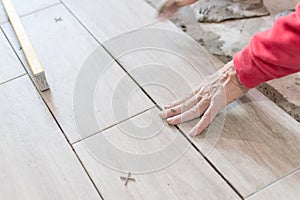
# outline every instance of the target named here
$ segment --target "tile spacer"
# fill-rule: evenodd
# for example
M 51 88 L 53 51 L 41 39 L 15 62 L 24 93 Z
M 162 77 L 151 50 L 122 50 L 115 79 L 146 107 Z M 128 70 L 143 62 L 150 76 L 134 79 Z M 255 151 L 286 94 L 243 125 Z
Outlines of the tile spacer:
M 129 171 L 126 177 L 122 176 L 120 176 L 121 181 L 122 180 L 125 180 L 125 185 L 126 187 L 129 181 L 134 181 L 135 182 L 136 181 L 135 178 L 130 177 L 131 175 L 131 174 Z

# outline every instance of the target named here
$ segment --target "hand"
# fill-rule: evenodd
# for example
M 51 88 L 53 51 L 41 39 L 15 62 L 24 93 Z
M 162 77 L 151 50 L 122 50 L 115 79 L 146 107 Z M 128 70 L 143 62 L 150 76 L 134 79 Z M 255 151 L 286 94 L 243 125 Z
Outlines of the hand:
M 163 19 L 168 19 L 172 17 L 177 11 L 179 8 L 196 2 L 198 0 L 167 0 L 161 7 L 158 12 L 158 18 Z
M 227 105 L 237 99 L 243 96 L 250 90 L 243 86 L 239 81 L 232 61 L 231 61 L 222 68 L 213 74 L 207 77 L 193 93 L 182 99 L 170 104 L 164 107 L 166 109 L 160 112 L 160 118 L 166 118 L 168 124 L 174 125 L 191 120 L 203 115 L 199 122 L 189 131 L 189 135 L 195 136 L 201 133 L 211 122 L 222 109 Z

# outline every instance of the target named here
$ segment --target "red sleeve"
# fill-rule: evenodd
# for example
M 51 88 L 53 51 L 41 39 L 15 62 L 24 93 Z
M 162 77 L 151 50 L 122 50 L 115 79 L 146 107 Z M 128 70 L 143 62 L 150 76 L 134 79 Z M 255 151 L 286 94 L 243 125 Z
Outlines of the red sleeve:
M 239 79 L 243 85 L 249 88 L 252 88 L 260 84 L 269 80 L 282 77 L 300 71 L 300 2 L 296 7 L 296 11 L 288 15 L 289 16 L 280 17 L 275 21 L 272 28 L 263 32 L 258 33 L 251 38 L 249 45 L 239 52 L 234 55 L 234 65 Z

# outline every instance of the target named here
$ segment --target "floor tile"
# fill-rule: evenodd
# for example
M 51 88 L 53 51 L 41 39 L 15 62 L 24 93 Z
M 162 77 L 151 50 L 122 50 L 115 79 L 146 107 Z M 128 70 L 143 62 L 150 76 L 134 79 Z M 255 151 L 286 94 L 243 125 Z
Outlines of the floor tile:
M 224 176 L 242 195 L 246 196 L 269 184 L 300 166 L 300 160 L 297 156 L 300 152 L 300 124 L 253 88 L 247 96 L 229 106 L 214 122 L 207 133 L 192 139 L 195 144 Z M 189 93 L 204 80 L 205 76 L 212 73 L 223 64 L 214 60 L 196 43 L 182 33 L 180 34 L 177 29 L 173 28 L 173 32 L 169 31 L 172 27 L 166 24 L 161 24 L 157 27 L 148 27 L 119 37 L 104 43 L 105 47 L 116 57 L 122 65 L 138 82 L 158 105 L 162 106 Z M 198 120 L 180 126 L 186 134 Z
M 141 29 L 137 31 L 123 35 L 112 40 L 102 43 L 112 54 L 126 69 L 145 89 L 156 102 L 161 106 L 163 106 L 173 100 L 189 93 L 202 81 L 205 76 L 214 72 L 221 64 L 211 55 L 185 34 L 169 23 L 160 23 L 153 26 Z
M 0 196 L 4 199 L 16 199 L 29 200 L 36 199 L 51 200 L 56 199 L 67 200 L 76 199 L 80 200 L 85 199 L 101 199 L 89 179 L 83 168 L 58 127 L 34 86 L 27 75 L 1 85 L 0 86 L 0 113 L 1 111 L 0 124 L 1 129 L 0 152 L 1 159 L 0 162 L 1 178 Z
M 139 88 L 113 60 L 106 52 L 88 33 L 62 5 L 58 5 L 33 14 L 21 18 L 34 47 L 45 69 L 46 74 L 51 90 L 41 93 L 43 97 L 71 143 L 78 141 L 78 140 L 112 125 L 133 115 L 143 111 L 153 106 L 152 102 L 145 96 Z M 18 43 L 9 24 L 4 24 L 3 28 L 9 39 L 13 44 L 14 48 L 18 49 Z M 81 131 L 77 132 L 78 121 L 85 123 L 86 121 L 84 132 Z M 82 108 L 82 113 L 78 113 L 74 119 L 74 105 L 76 109 Z M 24 64 L 27 66 L 23 53 L 19 51 L 19 55 Z M 62 21 L 55 22 L 54 17 L 61 16 Z M 85 118 L 85 116 L 97 116 L 93 122 L 91 118 Z M 92 115 L 85 113 L 92 111 Z M 92 124 L 94 127 L 87 127 Z
M 173 127 L 169 127 L 158 117 L 158 109 L 154 108 L 152 109 L 87 139 L 75 144 L 74 147 L 80 158 L 88 170 L 104 198 L 105 199 L 189 199 L 240 199 L 235 193 L 190 144 L 178 130 Z M 127 171 L 132 172 L 131 177 L 135 178 L 135 181 L 129 181 L 127 187 L 119 176 L 126 176 Z
M 280 180 L 268 187 L 248 198 L 246 199 L 249 200 L 262 200 L 267 199 L 280 200 L 284 199 L 289 200 L 296 200 L 300 198 L 299 187 L 300 176 L 300 172 L 298 169 L 297 171 L 286 177 Z
M 156 11 L 150 6 L 142 0 L 116 0 L 112 1 L 98 0 L 88 0 L 84 1 L 78 0 L 63 0 L 64 3 L 101 43 L 117 35 L 137 29 L 152 23 L 156 20 Z
M 18 58 L 15 54 L 9 43 L 2 32 L 0 30 L 0 58 L 1 56 L 0 63 L 0 84 L 4 82 L 19 76 L 26 73 L 25 72 L 25 71 L 21 63 L 22 62 L 19 62 Z

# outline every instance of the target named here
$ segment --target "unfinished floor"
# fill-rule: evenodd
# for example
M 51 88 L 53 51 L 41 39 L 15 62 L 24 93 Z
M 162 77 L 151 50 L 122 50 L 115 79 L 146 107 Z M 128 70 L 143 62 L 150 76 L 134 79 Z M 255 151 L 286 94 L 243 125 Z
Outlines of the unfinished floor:
M 187 133 L 197 120 L 174 127 L 169 126 L 158 117 L 159 110 L 167 103 L 188 93 L 202 81 L 205 76 L 211 74 L 224 64 L 169 21 L 161 22 L 156 20 L 156 10 L 143 0 L 115 0 L 111 1 L 97 0 L 13 0 L 28 35 L 45 69 L 51 90 L 41 93 L 37 91 L 21 48 L 0 4 L 0 21 L 1 25 L 0 40 L 0 156 L 1 181 L 0 186 L 0 198 L 9 200 L 24 199 L 32 200 L 75 199 L 81 200 L 158 199 L 231 199 L 299 199 L 300 173 L 300 124 L 293 118 L 257 90 L 253 89 L 244 97 L 228 106 L 202 135 L 190 138 Z M 131 171 L 131 178 L 125 186 L 126 178 Z

